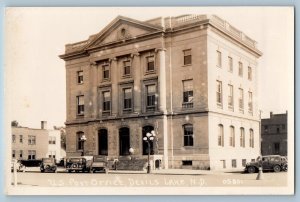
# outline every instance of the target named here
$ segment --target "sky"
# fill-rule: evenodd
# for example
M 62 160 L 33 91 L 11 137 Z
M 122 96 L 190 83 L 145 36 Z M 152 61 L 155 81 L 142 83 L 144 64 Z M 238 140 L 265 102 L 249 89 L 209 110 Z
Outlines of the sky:
M 40 121 L 44 120 L 48 122 L 48 127 L 57 126 L 63 126 L 66 119 L 66 104 L 65 63 L 57 56 L 64 53 L 65 44 L 86 40 L 91 35 L 99 32 L 118 15 L 122 15 L 142 21 L 161 16 L 175 16 L 185 14 L 215 14 L 224 19 L 253 39 L 258 42 L 258 49 L 264 53 L 258 62 L 259 80 L 259 107 L 262 111 L 262 118 L 268 118 L 270 112 L 279 113 L 292 112 L 294 95 L 294 69 L 293 8 L 283 7 L 191 7 L 153 8 L 147 7 L 141 8 L 135 7 L 111 8 L 10 8 L 6 11 L 5 34 L 5 114 L 5 121 L 17 120 L 21 126 L 40 128 Z

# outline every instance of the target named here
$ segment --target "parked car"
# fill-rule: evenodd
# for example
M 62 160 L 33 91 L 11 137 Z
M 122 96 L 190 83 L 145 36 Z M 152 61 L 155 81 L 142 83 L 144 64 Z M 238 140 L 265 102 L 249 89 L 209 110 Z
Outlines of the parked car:
M 262 167 L 263 171 L 272 171 L 276 172 L 285 171 L 287 170 L 287 160 L 285 157 L 278 155 L 269 155 L 267 156 L 262 156 L 262 158 L 258 157 L 256 161 L 252 162 L 248 162 L 245 167 L 245 172 L 251 173 L 258 172 L 260 166 Z
M 107 160 L 106 156 L 94 156 L 92 160 L 90 168 L 90 172 L 96 173 L 94 172 L 98 171 L 101 171 L 107 173 L 108 169 L 107 164 Z
M 16 170 L 18 172 L 25 172 L 25 167 L 21 162 L 20 160 L 19 160 L 15 162 Z M 11 172 L 15 171 L 14 170 L 14 161 L 12 161 L 11 164 Z
M 70 157 L 72 158 L 67 158 L 66 163 L 66 169 L 69 173 L 73 171 L 78 172 L 87 172 L 85 171 L 89 172 L 90 171 L 90 167 L 87 165 L 87 161 L 86 158 L 82 157 Z
M 40 170 L 42 173 L 45 172 L 56 172 L 57 170 L 56 162 L 54 158 L 43 158 L 40 166 Z

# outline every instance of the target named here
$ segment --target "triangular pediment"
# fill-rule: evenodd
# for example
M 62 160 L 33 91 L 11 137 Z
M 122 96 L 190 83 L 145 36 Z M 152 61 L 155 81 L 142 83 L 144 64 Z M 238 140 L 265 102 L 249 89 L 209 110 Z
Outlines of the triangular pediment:
M 121 16 L 119 16 L 115 19 L 102 30 L 97 34 L 91 37 L 90 40 L 89 44 L 86 48 L 90 48 L 112 43 L 117 42 L 123 40 L 135 38 L 145 35 L 160 31 L 163 31 L 163 28 L 160 26 L 150 24 L 150 23 L 139 21 Z

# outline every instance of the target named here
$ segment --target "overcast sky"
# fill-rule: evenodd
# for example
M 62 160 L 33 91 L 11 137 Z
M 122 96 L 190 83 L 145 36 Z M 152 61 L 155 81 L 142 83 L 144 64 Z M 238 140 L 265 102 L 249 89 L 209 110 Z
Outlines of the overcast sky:
M 66 118 L 66 104 L 65 65 L 63 60 L 59 59 L 58 55 L 63 54 L 65 44 L 86 40 L 91 35 L 97 33 L 102 29 L 118 15 L 122 15 L 139 20 L 145 20 L 161 16 L 174 16 L 184 14 L 215 14 L 224 19 L 258 42 L 258 49 L 263 52 L 263 56 L 259 61 L 259 83 L 260 107 L 263 112 L 262 117 L 268 117 L 270 112 L 281 113 L 293 109 L 294 89 L 293 82 L 294 76 L 293 67 L 293 8 L 267 7 L 238 7 L 232 8 L 228 7 L 202 8 L 192 7 L 194 8 L 17 8 L 9 9 L 6 14 L 6 45 L 5 52 L 6 56 L 5 65 L 6 75 L 5 73 L 6 89 L 5 87 L 7 121 L 16 120 L 23 126 L 39 128 L 41 119 L 48 121 L 49 128 L 54 125 L 63 126 Z

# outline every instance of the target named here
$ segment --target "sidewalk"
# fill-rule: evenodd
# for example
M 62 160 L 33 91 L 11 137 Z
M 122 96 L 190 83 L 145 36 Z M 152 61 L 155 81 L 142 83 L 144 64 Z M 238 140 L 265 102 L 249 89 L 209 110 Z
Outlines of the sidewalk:
M 212 175 L 216 174 L 223 175 L 229 175 L 235 173 L 242 173 L 243 171 L 243 169 L 225 170 L 220 171 L 219 169 L 218 171 L 212 170 L 200 170 L 182 169 L 161 169 L 157 170 L 151 170 L 151 174 L 155 174 L 160 175 L 158 174 L 165 175 Z M 109 170 L 108 174 L 109 173 L 122 174 L 144 174 L 148 172 L 146 170 L 140 171 L 121 170 Z

